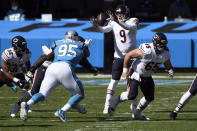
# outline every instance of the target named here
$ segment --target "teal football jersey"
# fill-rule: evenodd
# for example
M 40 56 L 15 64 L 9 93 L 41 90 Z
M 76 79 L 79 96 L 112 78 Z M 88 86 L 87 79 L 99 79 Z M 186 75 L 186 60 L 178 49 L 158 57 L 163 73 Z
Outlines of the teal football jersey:
M 86 46 L 83 47 L 83 43 L 82 42 L 67 40 L 63 39 L 61 40 L 55 41 L 56 45 L 56 47 L 54 51 L 55 55 L 54 62 L 63 61 L 69 63 L 74 69 L 76 66 L 79 62 L 83 56 L 84 51 L 86 51 Z

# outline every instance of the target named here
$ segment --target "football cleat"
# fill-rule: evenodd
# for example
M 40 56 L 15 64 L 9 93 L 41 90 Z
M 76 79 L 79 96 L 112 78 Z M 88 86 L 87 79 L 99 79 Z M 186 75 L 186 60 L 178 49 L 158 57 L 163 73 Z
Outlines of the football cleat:
M 115 109 L 111 107 L 109 107 L 108 110 L 108 114 L 111 116 L 113 116 L 115 111 Z
M 86 114 L 87 112 L 86 108 L 83 106 L 79 104 L 78 105 L 78 106 L 72 108 L 77 109 L 78 112 L 82 114 Z
M 20 109 L 20 106 L 17 104 L 15 104 L 11 112 L 11 115 L 9 115 L 13 118 L 16 117 Z
M 16 114 L 11 114 L 9 115 L 13 118 L 17 116 Z
M 132 115 L 133 119 L 138 120 L 150 120 L 150 118 L 145 117 L 142 113 L 141 115 L 141 110 L 140 112 L 137 108 L 134 113 L 134 115 Z
M 108 110 L 109 106 L 105 106 L 103 112 L 103 114 L 108 114 Z
M 177 116 L 177 113 L 173 111 L 172 111 L 169 116 L 170 121 L 171 120 L 175 120 Z
M 27 120 L 28 118 L 28 113 L 29 107 L 26 102 L 22 102 L 21 104 L 20 117 L 22 120 Z
M 119 101 L 120 98 L 118 97 L 119 98 L 115 98 L 111 100 L 111 103 L 108 109 L 108 114 L 111 116 L 114 114 L 116 106 L 118 105 Z
M 57 118 L 58 116 L 60 120 L 64 122 L 68 122 L 66 119 L 66 118 L 62 110 L 57 110 L 54 114 Z

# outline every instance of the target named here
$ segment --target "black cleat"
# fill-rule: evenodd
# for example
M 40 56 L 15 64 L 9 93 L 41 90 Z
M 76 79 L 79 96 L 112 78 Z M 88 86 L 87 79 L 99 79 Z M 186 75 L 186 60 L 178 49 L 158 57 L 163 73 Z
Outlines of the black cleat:
M 115 109 L 111 107 L 109 107 L 108 109 L 108 113 L 110 116 L 114 116 L 113 115 L 115 111 Z
M 171 120 L 175 120 L 177 116 L 177 113 L 173 111 L 172 111 L 169 116 L 170 121 Z

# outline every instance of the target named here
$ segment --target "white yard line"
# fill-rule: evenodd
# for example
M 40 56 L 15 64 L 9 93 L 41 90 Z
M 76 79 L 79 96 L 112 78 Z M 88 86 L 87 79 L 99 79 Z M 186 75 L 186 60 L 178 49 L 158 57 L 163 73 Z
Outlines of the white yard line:
M 98 74 L 97 76 L 91 75 L 79 75 L 81 74 L 77 75 L 79 78 L 111 78 L 111 74 Z M 182 78 L 187 79 L 192 79 L 196 76 L 174 76 L 175 79 L 184 79 Z M 159 76 L 153 75 L 153 78 L 170 78 L 166 75 L 167 76 Z

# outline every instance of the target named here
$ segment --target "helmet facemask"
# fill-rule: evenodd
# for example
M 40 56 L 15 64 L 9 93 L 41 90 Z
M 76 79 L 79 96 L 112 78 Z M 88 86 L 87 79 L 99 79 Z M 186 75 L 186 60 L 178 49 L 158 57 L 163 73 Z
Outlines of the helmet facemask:
M 19 36 L 18 36 L 14 38 L 13 38 L 12 42 L 12 46 L 14 50 L 15 51 L 17 56 L 21 57 L 24 52 L 25 52 L 27 48 L 27 44 L 25 39 L 23 37 Z
M 156 33 L 153 37 L 153 43 L 154 47 L 157 51 L 161 52 L 166 49 L 167 49 L 167 44 L 168 42 L 166 36 L 162 33 Z

